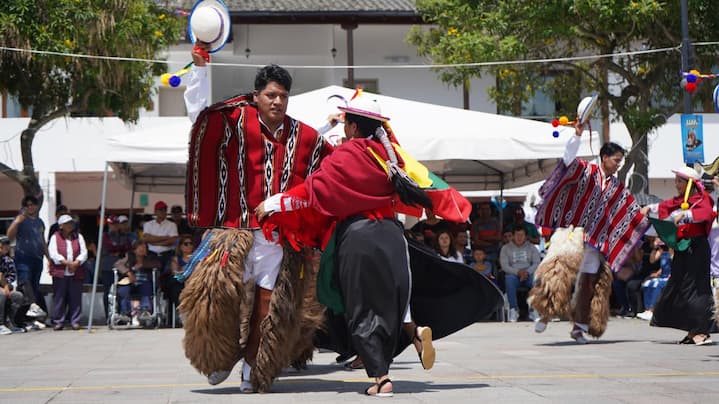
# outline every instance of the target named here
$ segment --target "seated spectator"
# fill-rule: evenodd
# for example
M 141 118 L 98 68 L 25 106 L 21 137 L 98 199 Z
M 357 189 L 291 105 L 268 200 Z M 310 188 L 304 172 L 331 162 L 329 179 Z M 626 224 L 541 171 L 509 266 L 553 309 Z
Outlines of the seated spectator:
M 63 330 L 67 312 L 69 313 L 71 327 L 75 330 L 79 330 L 82 311 L 82 299 L 84 272 L 83 263 L 87 260 L 88 252 L 83 236 L 75 230 L 76 226 L 73 219 L 70 215 L 63 215 L 58 219 L 59 231 L 52 235 L 48 247 L 50 262 L 50 273 L 52 277 L 53 295 L 53 315 L 54 331 Z
M 25 330 L 16 327 L 12 320 L 15 316 L 13 308 L 18 307 L 23 298 L 22 294 L 14 289 L 17 275 L 13 259 L 9 256 L 10 248 L 10 240 L 3 236 L 0 240 L 0 335 L 6 335 L 15 332 L 21 332 Z
M 434 246 L 437 235 L 442 230 L 447 230 L 451 227 L 448 221 L 437 218 L 431 210 L 427 209 L 426 211 L 426 219 L 421 220 L 414 225 L 410 230 L 416 234 L 418 233 L 423 235 L 425 244 L 431 247 Z
M 539 244 L 540 238 L 539 233 L 536 226 L 532 223 L 525 221 L 525 213 L 523 207 L 517 206 L 513 211 L 512 220 L 505 227 L 505 232 L 513 232 L 514 229 L 520 226 L 525 228 L 527 236 L 528 241 L 534 244 Z
M 485 251 L 490 261 L 496 262 L 498 258 L 502 238 L 501 227 L 496 217 L 492 216 L 492 212 L 491 205 L 487 202 L 480 204 L 478 208 L 478 216 L 472 226 L 471 235 L 472 245 L 480 247 Z
M 449 230 L 440 230 L 436 236 L 434 248 L 440 257 L 448 261 L 460 263 L 464 263 L 463 259 L 462 254 L 457 251 L 454 240 Z
M 455 234 L 455 247 L 457 251 L 461 254 L 463 258 L 463 262 L 468 265 L 473 262 L 472 251 L 468 245 L 468 236 L 466 231 L 460 231 Z
M 628 298 L 630 313 L 639 313 L 644 311 L 643 304 L 643 297 L 642 284 L 652 273 L 656 272 L 660 269 L 659 265 L 659 261 L 654 261 L 651 257 L 654 250 L 656 248 L 655 243 L 657 239 L 652 227 L 650 231 L 645 234 L 641 245 L 642 257 L 639 272 L 634 274 L 626 283 L 626 293 Z
M 526 234 L 526 230 L 522 225 L 514 228 L 512 241 L 503 246 L 500 253 L 500 265 L 501 269 L 505 274 L 505 288 L 510 308 L 508 318 L 510 322 L 516 322 L 519 317 L 517 293 L 517 289 L 521 286 L 531 289 L 533 285 L 533 275 L 540 261 L 539 252 L 533 244 L 527 241 Z M 537 317 L 530 308 L 530 318 L 533 320 Z
M 493 271 L 493 265 L 487 258 L 486 252 L 480 247 L 475 246 L 472 250 L 473 258 L 472 264 L 473 268 L 490 279 L 494 280 L 495 278 Z
M 180 274 L 184 271 L 185 267 L 189 262 L 191 258 L 195 248 L 192 235 L 188 234 L 182 234 L 179 238 L 179 243 L 176 251 L 176 255 L 171 258 L 170 265 L 171 270 L 167 281 L 168 299 L 173 307 L 178 307 L 180 303 L 180 294 L 184 287 L 184 282 L 178 281 L 175 277 L 175 275 Z
M 656 248 L 652 253 L 650 260 L 653 262 L 659 262 L 659 269 L 650 275 L 642 284 L 644 300 L 644 307 L 645 311 L 637 314 L 638 318 L 649 321 L 653 316 L 654 305 L 664 287 L 666 286 L 671 273 L 671 261 L 675 252 L 657 238 L 655 244 Z
M 148 256 L 147 243 L 141 239 L 133 244 L 133 250 L 124 258 L 116 262 L 115 267 L 119 271 L 118 293 L 120 313 L 123 317 L 123 321 L 131 321 L 135 325 L 152 320 L 152 301 L 153 293 L 152 270 L 160 267 L 161 263 L 157 258 Z M 141 297 L 139 301 L 131 302 L 131 298 L 137 296 Z

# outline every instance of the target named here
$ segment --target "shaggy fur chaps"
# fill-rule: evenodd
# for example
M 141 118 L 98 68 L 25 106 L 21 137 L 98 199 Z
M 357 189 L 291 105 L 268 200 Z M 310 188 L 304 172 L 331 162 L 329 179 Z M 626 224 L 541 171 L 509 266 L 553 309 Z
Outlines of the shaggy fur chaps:
M 575 309 L 576 299 L 572 298 L 578 276 L 579 268 L 582 261 L 584 245 L 582 228 L 575 228 L 557 229 L 551 239 L 547 255 L 538 266 L 533 287 L 529 293 L 528 302 L 542 318 L 547 318 L 559 317 L 572 319 Z M 603 260 L 592 288 L 592 296 L 589 313 L 589 335 L 598 338 L 606 331 L 609 314 L 609 301 L 613 276 L 607 262 Z
M 180 311 L 184 316 L 185 337 L 183 341 L 186 355 L 194 367 L 206 376 L 215 371 L 232 369 L 245 354 L 255 296 L 255 285 L 253 281 L 243 284 L 244 260 L 252 245 L 253 240 L 252 231 L 232 229 L 215 229 L 209 247 L 213 252 L 199 264 L 191 276 L 186 281 L 181 297 Z M 256 362 L 249 380 L 257 392 L 267 392 L 283 368 L 292 364 L 303 365 L 312 358 L 313 334 L 322 324 L 324 312 L 311 291 L 316 278 L 305 255 L 286 248 L 277 281 L 271 297 L 268 315 L 260 324 L 261 335 Z
M 584 246 L 582 228 L 558 228 L 551 238 L 549 248 L 545 257 L 541 262 L 534 274 L 534 284 L 528 295 L 528 304 L 535 309 L 542 318 L 552 318 L 557 317 L 570 318 L 570 306 L 572 291 L 582 259 Z

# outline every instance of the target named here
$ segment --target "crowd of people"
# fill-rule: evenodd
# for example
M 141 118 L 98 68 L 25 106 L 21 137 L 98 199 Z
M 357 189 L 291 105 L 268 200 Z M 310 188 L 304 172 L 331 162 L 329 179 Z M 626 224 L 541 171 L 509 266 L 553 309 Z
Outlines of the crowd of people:
M 56 208 L 56 221 L 50 228 L 47 242 L 44 237 L 44 223 L 37 216 L 38 200 L 30 195 L 21 200 L 22 209 L 8 229 L 8 235 L 0 238 L 0 314 L 0 335 L 44 329 L 49 325 L 57 332 L 67 327 L 76 330 L 81 328 L 83 292 L 86 284 L 92 284 L 97 248 L 95 243 L 84 238 L 77 218 L 64 204 Z M 156 305 L 150 303 L 158 297 L 166 299 L 168 310 L 162 318 L 172 318 L 179 303 L 183 283 L 176 280 L 174 275 L 181 272 L 191 257 L 200 234 L 188 226 L 181 205 L 172 206 L 172 219 L 167 218 L 167 205 L 161 201 L 155 205 L 155 215 L 141 216 L 137 229 L 131 232 L 128 215 L 110 215 L 105 219 L 107 226 L 103 236 L 98 278 L 103 290 L 103 304 L 106 320 L 111 320 L 109 292 L 117 281 L 116 305 L 119 325 L 154 325 Z M 50 311 L 39 284 L 45 259 L 52 282 Z M 114 270 L 119 274 L 116 280 Z M 155 270 L 158 279 L 153 278 Z

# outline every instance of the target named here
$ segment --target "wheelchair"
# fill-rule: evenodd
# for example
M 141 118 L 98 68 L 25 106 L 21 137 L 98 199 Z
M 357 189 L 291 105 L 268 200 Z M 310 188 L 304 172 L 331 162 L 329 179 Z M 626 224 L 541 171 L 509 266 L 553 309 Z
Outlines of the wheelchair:
M 149 277 L 151 283 L 152 293 L 150 297 L 152 311 L 150 319 L 137 320 L 139 324 L 134 324 L 131 318 L 120 313 L 119 288 L 124 285 L 119 285 L 120 277 L 119 271 L 113 267 L 113 281 L 108 294 L 108 317 L 107 324 L 109 329 L 124 329 L 153 328 L 157 329 L 167 321 L 165 314 L 167 305 L 165 300 L 159 287 L 159 268 L 153 268 Z

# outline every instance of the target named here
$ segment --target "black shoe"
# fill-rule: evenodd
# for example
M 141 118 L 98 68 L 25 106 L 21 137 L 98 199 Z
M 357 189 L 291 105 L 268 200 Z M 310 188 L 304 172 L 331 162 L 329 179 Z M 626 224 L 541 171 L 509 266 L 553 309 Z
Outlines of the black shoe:
M 341 354 L 336 357 L 336 363 L 343 363 L 347 361 L 353 357 L 353 355 L 349 354 Z

